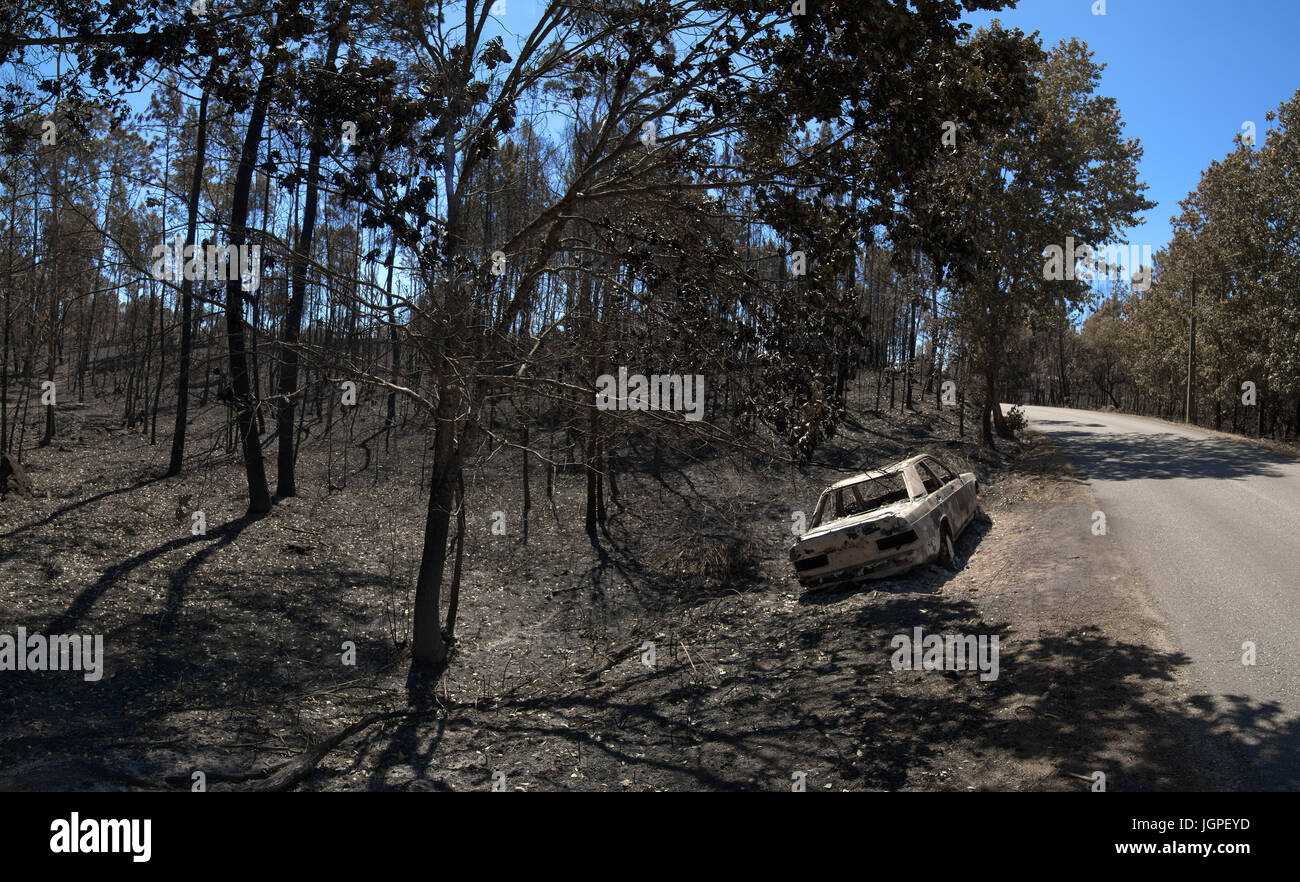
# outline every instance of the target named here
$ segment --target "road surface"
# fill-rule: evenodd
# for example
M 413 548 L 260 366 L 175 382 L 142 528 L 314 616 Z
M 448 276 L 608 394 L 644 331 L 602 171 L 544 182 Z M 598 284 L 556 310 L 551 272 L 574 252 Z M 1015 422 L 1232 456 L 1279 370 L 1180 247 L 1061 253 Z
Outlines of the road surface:
M 1211 749 L 1221 753 L 1237 788 L 1256 790 L 1300 790 L 1300 557 L 1300 462 L 1234 439 L 1145 418 L 1071 409 L 1025 406 L 1029 427 L 1052 438 L 1090 482 L 1108 533 L 1120 545 L 1168 623 L 1170 634 L 1191 662 L 1185 667 L 1200 698 L 1186 712 L 1198 722 Z M 1243 665 L 1243 642 L 1256 646 L 1256 665 Z

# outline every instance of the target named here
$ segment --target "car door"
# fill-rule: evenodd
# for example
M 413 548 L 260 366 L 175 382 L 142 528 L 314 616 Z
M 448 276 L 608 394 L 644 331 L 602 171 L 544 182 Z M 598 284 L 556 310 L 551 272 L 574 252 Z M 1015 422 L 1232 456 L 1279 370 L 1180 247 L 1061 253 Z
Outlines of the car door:
M 965 525 L 965 517 L 961 507 L 959 495 L 961 488 L 960 482 L 946 480 L 938 463 L 932 460 L 926 460 L 919 464 L 936 488 L 934 494 L 937 510 L 948 520 L 954 539 L 960 534 Z
M 920 482 L 924 495 L 922 503 L 925 517 L 929 519 L 933 525 L 935 549 L 937 551 L 940 524 L 943 517 L 948 516 L 945 503 L 943 482 L 929 469 L 925 465 L 923 460 L 919 460 L 912 466 L 916 479 Z
M 974 486 L 963 480 L 938 460 L 932 459 L 927 461 L 933 471 L 944 483 L 944 505 L 954 529 L 954 534 L 960 533 L 968 524 L 974 513 Z
M 951 490 L 939 476 L 936 470 L 931 467 L 931 463 L 925 459 L 917 463 L 917 470 L 928 495 L 935 497 L 934 501 L 937 506 L 942 506 L 951 494 Z

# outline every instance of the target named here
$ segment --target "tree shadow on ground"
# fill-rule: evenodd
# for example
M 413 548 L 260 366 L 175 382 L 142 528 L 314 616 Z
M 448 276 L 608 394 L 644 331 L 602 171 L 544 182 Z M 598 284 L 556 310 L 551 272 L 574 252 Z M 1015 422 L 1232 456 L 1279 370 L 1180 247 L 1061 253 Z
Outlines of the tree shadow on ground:
M 380 673 L 403 655 L 390 641 L 364 632 L 374 618 L 363 597 L 370 586 L 389 589 L 374 572 L 336 567 L 325 573 L 292 564 L 240 570 L 242 557 L 218 563 L 211 558 L 258 519 L 245 516 L 208 532 L 165 543 L 107 571 L 44 628 L 29 628 L 49 635 L 87 629 L 103 636 L 103 678 L 89 682 L 76 670 L 0 677 L 0 702 L 8 722 L 0 732 L 0 753 L 7 771 L 0 775 L 0 789 L 96 789 L 143 780 L 161 788 L 178 755 L 193 768 L 204 769 L 215 777 L 259 760 L 258 740 L 274 728 L 289 730 L 299 725 L 297 703 L 313 692 L 335 688 L 341 680 Z M 147 564 L 156 571 L 167 552 L 207 542 L 172 573 L 163 586 L 161 612 L 139 601 L 151 586 L 130 585 L 136 596 L 114 600 L 112 588 L 125 585 L 126 574 Z M 87 776 L 73 769 L 80 757 L 119 765 L 124 777 Z M 357 643 L 357 667 L 340 667 L 339 644 L 345 637 Z M 265 747 L 285 749 L 284 742 L 269 738 Z M 238 744 L 222 747 L 221 741 L 234 737 Z M 345 587 L 357 593 L 339 598 Z
M 133 484 L 102 492 L 97 494 L 60 507 L 43 518 L 17 527 L 0 535 L 0 539 L 8 539 L 22 533 L 51 523 L 66 514 L 86 507 L 107 498 L 137 490 L 164 480 L 166 476 L 158 476 L 140 480 Z
M 540 789 L 615 789 L 625 779 L 636 789 L 789 790 L 793 773 L 806 773 L 809 788 L 887 789 L 996 789 L 1008 760 L 1040 760 L 1055 771 L 1032 785 L 1036 789 L 1083 790 L 1096 770 L 1106 773 L 1109 790 L 1293 789 L 1298 783 L 1295 760 L 1300 721 L 1284 719 L 1277 708 L 1237 698 L 1224 703 L 1203 698 L 1185 707 L 1151 696 L 1150 683 L 1171 681 L 1188 657 L 1111 639 L 1091 627 L 1024 640 L 1005 626 L 983 622 L 972 604 L 899 595 L 861 612 L 840 629 L 810 628 L 783 634 L 784 650 L 768 639 L 749 642 L 740 634 L 728 645 L 745 656 L 718 675 L 705 668 L 702 646 L 689 656 L 660 651 L 658 664 L 650 670 L 629 659 L 623 677 L 601 680 L 582 692 L 502 702 L 492 708 L 450 707 L 428 747 L 411 755 L 420 738 L 409 727 L 392 734 L 372 732 L 363 748 L 377 761 L 368 781 L 373 788 L 421 786 L 439 744 L 459 753 L 490 748 L 497 768 Z M 996 635 L 1001 641 L 999 677 L 982 683 L 976 671 L 914 671 L 893 669 L 891 637 L 911 634 L 917 626 L 927 633 Z M 487 768 L 456 776 L 442 773 L 435 786 L 466 790 L 487 786 Z M 581 782 L 568 763 L 539 762 L 537 757 L 573 757 L 581 763 Z M 820 664 L 795 663 L 800 654 L 819 653 Z M 957 761 L 988 767 L 961 772 Z M 1207 757 L 1225 759 L 1221 769 L 1207 766 Z M 320 784 L 336 773 L 321 772 Z
M 178 571 L 171 581 L 171 589 L 163 622 L 168 622 L 179 608 L 183 595 L 185 583 L 196 566 L 216 549 L 230 544 L 249 524 L 258 520 L 260 516 L 246 516 L 222 525 L 205 534 L 183 536 L 141 553 L 109 568 L 101 574 L 100 578 L 77 595 L 66 611 L 48 624 L 43 631 L 50 634 L 62 634 L 74 629 L 85 617 L 93 606 L 113 587 L 134 571 L 171 552 L 190 545 L 210 543 Z

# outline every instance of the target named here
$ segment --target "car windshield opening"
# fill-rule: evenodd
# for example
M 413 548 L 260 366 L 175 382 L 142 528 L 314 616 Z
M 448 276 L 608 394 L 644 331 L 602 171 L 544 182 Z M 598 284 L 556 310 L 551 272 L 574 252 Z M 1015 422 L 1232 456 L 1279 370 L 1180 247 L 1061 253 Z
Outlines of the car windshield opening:
M 825 500 L 831 504 L 822 504 L 818 506 L 815 526 L 826 520 L 846 518 L 866 513 L 910 498 L 902 472 L 896 471 L 843 487 L 833 491 L 833 500 Z

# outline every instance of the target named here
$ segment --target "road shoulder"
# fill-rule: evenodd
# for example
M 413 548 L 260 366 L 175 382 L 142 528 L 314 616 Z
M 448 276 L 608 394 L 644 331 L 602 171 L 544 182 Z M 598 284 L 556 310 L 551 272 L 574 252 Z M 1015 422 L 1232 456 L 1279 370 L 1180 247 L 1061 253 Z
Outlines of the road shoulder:
M 992 780 L 988 786 L 1046 788 L 1064 778 L 1088 789 L 1097 772 L 1104 772 L 1108 790 L 1207 790 L 1226 786 L 1203 762 L 1208 745 L 1189 703 L 1194 691 L 1186 670 L 1190 659 L 1179 651 L 1135 570 L 1105 527 L 1104 517 L 1089 486 L 1050 439 L 1031 431 L 1024 436 L 1025 451 L 984 498 L 993 525 L 967 570 L 946 589 L 955 599 L 970 598 L 990 620 L 1007 622 L 1011 634 L 1004 645 L 1007 694 L 1000 701 L 999 712 L 1007 722 L 1010 753 L 1018 759 L 1004 781 Z

